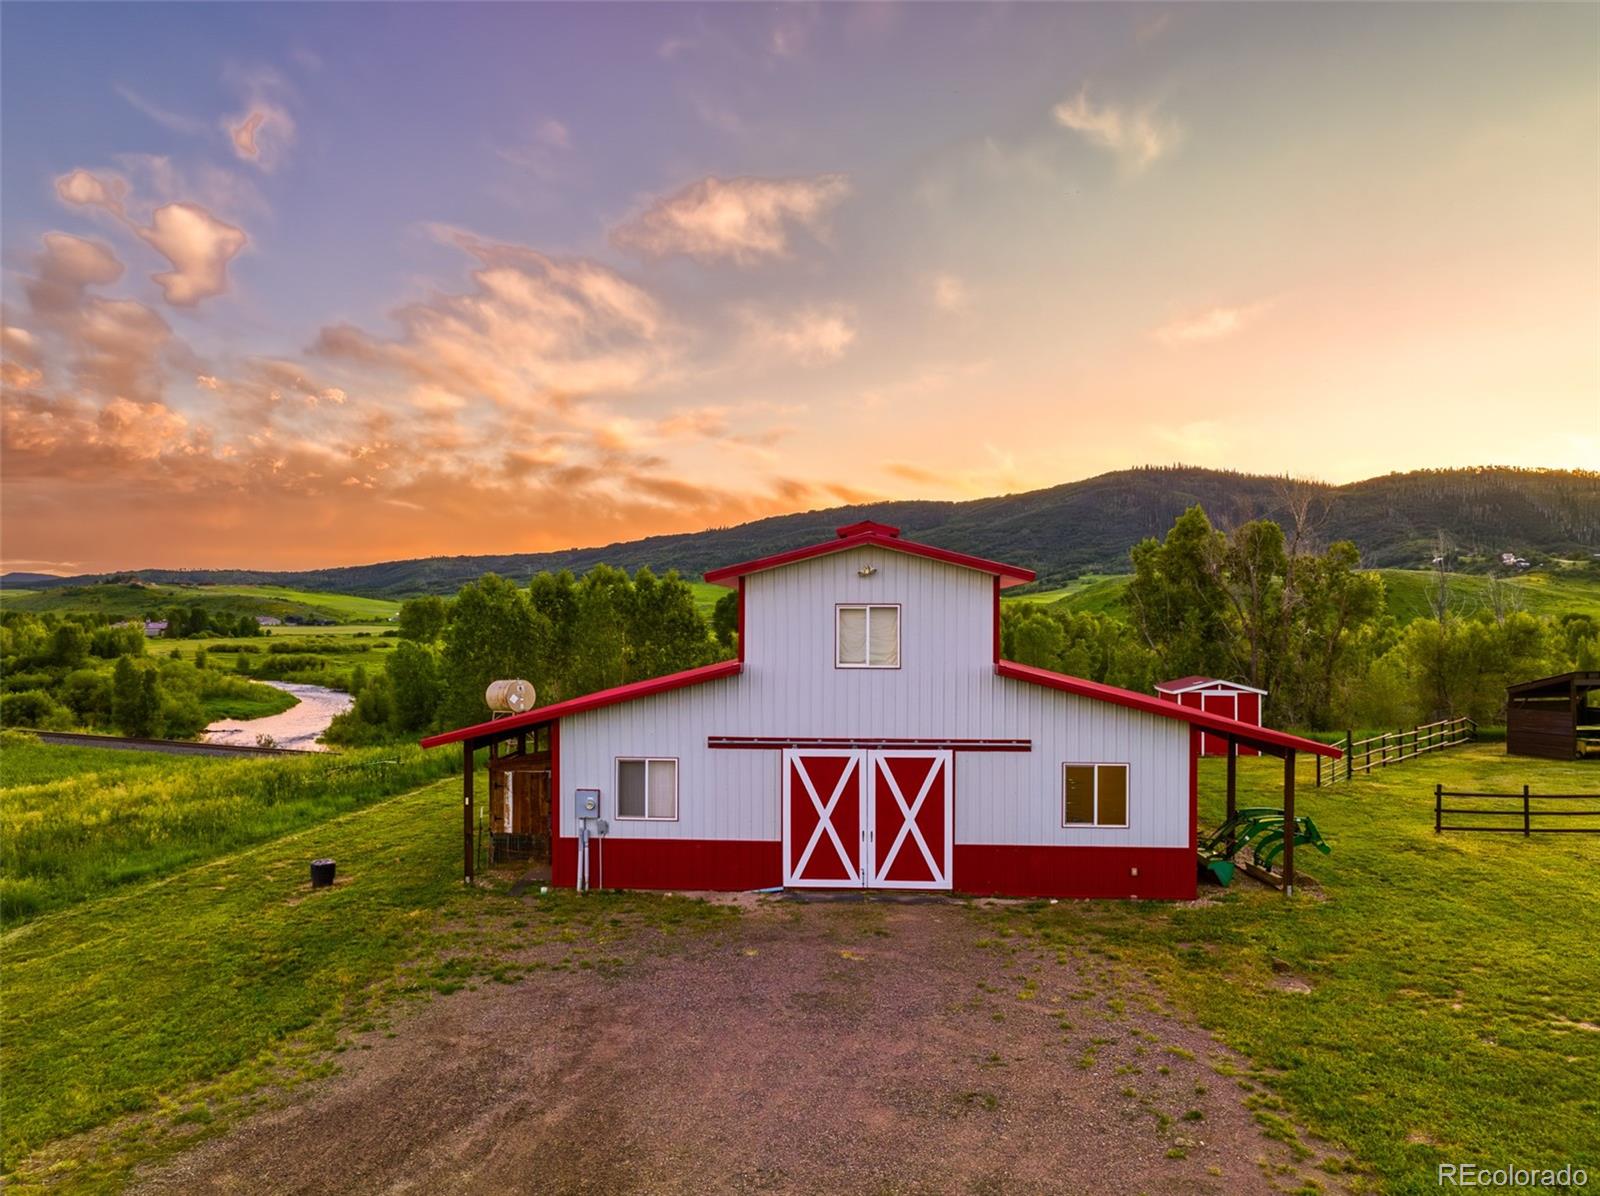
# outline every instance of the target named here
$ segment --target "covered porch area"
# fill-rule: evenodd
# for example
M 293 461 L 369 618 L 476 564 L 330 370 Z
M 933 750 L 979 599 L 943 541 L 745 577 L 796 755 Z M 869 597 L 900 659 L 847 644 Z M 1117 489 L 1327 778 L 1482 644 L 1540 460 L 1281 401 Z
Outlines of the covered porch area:
M 549 881 L 552 862 L 557 762 L 556 747 L 557 724 L 553 721 L 527 722 L 522 718 L 508 718 L 475 727 L 471 736 L 462 739 L 463 880 L 472 885 L 482 866 L 523 860 L 529 879 Z M 487 765 L 486 793 L 478 795 L 479 769 Z

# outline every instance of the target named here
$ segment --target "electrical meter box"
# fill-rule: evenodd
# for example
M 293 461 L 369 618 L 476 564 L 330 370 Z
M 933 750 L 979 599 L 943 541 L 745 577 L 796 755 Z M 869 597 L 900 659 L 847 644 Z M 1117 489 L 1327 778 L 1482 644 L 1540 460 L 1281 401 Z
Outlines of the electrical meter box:
M 601 809 L 601 791 L 597 789 L 580 789 L 575 790 L 575 811 L 577 819 L 596 819 L 600 817 Z

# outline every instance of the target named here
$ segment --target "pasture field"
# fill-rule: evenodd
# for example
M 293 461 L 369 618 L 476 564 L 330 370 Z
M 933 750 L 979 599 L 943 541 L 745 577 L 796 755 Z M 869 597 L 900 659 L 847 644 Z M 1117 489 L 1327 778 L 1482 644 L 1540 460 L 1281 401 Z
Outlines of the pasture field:
M 0 830 L 5 874 L 0 875 L 0 920 L 7 926 L 138 882 L 165 875 L 221 853 L 268 839 L 408 789 L 455 768 L 454 760 L 409 746 L 297 757 L 228 759 L 43 745 L 24 733 L 5 733 L 0 746 Z
M 1431 787 L 1600 791 L 1600 765 L 1507 759 L 1498 745 L 1478 745 L 1428 756 L 1331 790 L 1302 792 L 1300 804 L 1334 844 L 1331 857 L 1301 852 L 1302 891 L 1290 899 L 1243 880 L 1190 904 L 1114 902 L 970 902 L 977 949 L 994 957 L 988 991 L 1030 1013 L 1038 971 L 1089 958 L 1109 973 L 1107 1003 L 1168 1002 L 1250 1060 L 1247 1070 L 1214 1058 L 1215 1086 L 1235 1086 L 1267 1133 L 1318 1159 L 1350 1154 L 1348 1182 L 1390 1193 L 1435 1192 L 1438 1161 L 1600 1167 L 1600 1105 L 1591 1078 L 1600 1071 L 1600 837 L 1434 834 Z M 334 1068 L 358 1032 L 384 1028 L 409 999 L 519 979 L 530 942 L 560 946 L 573 985 L 591 986 L 626 940 L 711 931 L 728 936 L 727 956 L 740 958 L 740 918 L 726 907 L 647 894 L 512 896 L 502 887 L 460 885 L 459 783 L 442 779 L 387 799 L 351 802 L 341 813 L 243 849 L 208 848 L 190 866 L 65 907 L 7 931 L 1 940 L 4 1166 L 16 1192 L 50 1178 L 80 1190 L 114 1190 L 135 1163 L 170 1153 Z M 1242 801 L 1273 804 L 1282 770 L 1276 760 L 1242 760 Z M 306 887 L 306 861 L 324 853 L 338 858 L 341 884 L 315 895 Z M 1221 761 L 1202 762 L 1202 822 L 1221 816 Z M 1136 1065 L 1160 1071 L 1158 1054 Z
M 380 673 L 397 641 L 392 626 L 368 625 L 271 628 L 267 636 L 240 639 L 235 637 L 209 637 L 170 641 L 152 640 L 149 651 L 158 658 L 175 650 L 183 659 L 192 659 L 196 649 L 204 649 L 212 667 L 238 670 L 241 657 L 251 678 L 307 683 L 348 691 L 355 668 L 362 667 L 370 676 Z
M 280 586 L 218 585 L 187 586 L 108 582 L 88 585 L 55 587 L 39 590 L 7 589 L 0 591 L 0 607 L 35 612 L 93 612 L 115 620 L 160 616 L 171 607 L 199 607 L 212 614 L 290 617 L 333 621 L 337 623 L 365 622 L 387 625 L 401 604 L 395 600 L 296 590 Z
M 1015 904 L 984 912 L 1002 959 L 1028 949 L 1106 957 L 1131 978 L 1152 982 L 1184 1011 L 1255 1063 L 1255 1072 L 1221 1079 L 1241 1086 L 1268 1131 L 1293 1137 L 1285 1113 L 1351 1152 L 1378 1189 L 1393 1193 L 1436 1192 L 1438 1162 L 1582 1166 L 1600 1173 L 1600 1096 L 1593 1084 L 1600 1062 L 1600 835 L 1434 834 L 1432 786 L 1481 791 L 1594 792 L 1600 807 L 1600 765 L 1507 758 L 1495 743 L 1442 751 L 1333 788 L 1298 792 L 1297 812 L 1311 816 L 1334 848 L 1326 858 L 1302 847 L 1296 864 L 1313 881 L 1290 899 L 1243 879 L 1227 890 L 1205 887 L 1197 905 L 1079 902 Z M 1281 762 L 1268 759 L 1242 759 L 1240 805 L 1281 805 Z M 1207 758 L 1201 765 L 1201 824 L 1220 823 L 1224 803 L 1223 762 Z
M 1600 621 L 1600 574 L 1572 571 L 1536 572 L 1503 580 L 1512 607 L 1539 616 L 1557 617 L 1567 613 L 1587 614 Z M 1127 619 L 1125 593 L 1132 575 L 1089 575 L 1067 588 L 1017 596 L 1006 601 L 1063 602 L 1074 612 L 1085 611 Z M 1424 570 L 1379 569 L 1385 584 L 1389 611 L 1401 625 L 1432 615 L 1429 598 L 1434 582 L 1433 574 Z M 1452 574 L 1450 578 L 1451 607 L 1464 617 L 1490 609 L 1487 577 L 1474 574 Z
M 1003 601 L 1027 604 L 1050 604 L 1070 598 L 1080 598 L 1089 590 L 1106 581 L 1111 581 L 1125 584 L 1125 575 L 1099 574 L 1084 574 L 1066 585 L 1049 589 L 1015 594 L 1003 594 Z

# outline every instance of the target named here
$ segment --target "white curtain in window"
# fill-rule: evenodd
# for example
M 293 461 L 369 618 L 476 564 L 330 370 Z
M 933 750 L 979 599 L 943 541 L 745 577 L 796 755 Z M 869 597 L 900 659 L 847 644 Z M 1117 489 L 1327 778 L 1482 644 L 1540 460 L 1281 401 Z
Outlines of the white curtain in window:
M 649 818 L 672 819 L 676 817 L 676 760 L 653 760 L 649 762 L 648 813 Z
M 624 760 L 619 762 L 618 773 L 617 816 L 621 818 L 642 818 L 646 816 L 646 765 L 644 760 Z
M 875 667 L 899 667 L 899 657 L 898 608 L 891 606 L 871 607 L 868 625 L 868 664 Z
M 867 663 L 867 610 L 862 607 L 840 607 L 838 614 L 838 663 L 845 665 L 861 665 Z

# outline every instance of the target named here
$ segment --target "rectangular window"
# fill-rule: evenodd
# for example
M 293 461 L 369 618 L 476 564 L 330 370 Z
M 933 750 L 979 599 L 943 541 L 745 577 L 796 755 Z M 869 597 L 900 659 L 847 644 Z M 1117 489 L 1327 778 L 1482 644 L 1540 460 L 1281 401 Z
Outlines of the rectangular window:
M 841 605 L 837 607 L 836 666 L 846 668 L 898 668 L 900 664 L 900 634 L 899 621 L 900 607 L 896 605 Z
M 1063 766 L 1063 826 L 1127 827 L 1128 823 L 1128 764 L 1076 764 L 1068 763 Z
M 616 815 L 617 819 L 677 820 L 677 760 L 670 758 L 631 758 L 617 760 L 617 794 Z

